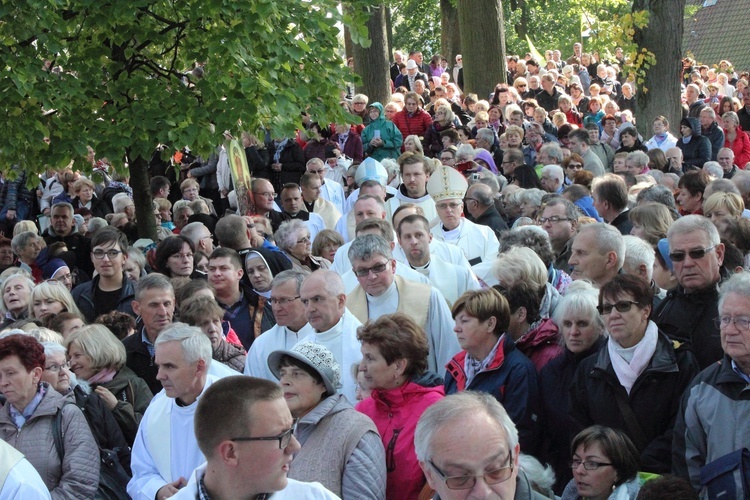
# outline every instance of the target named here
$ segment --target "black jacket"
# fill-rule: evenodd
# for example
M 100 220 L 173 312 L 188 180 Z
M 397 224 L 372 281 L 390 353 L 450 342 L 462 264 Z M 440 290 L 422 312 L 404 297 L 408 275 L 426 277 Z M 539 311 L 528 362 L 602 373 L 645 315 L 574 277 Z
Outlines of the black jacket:
M 690 122 L 693 133 L 688 143 L 684 143 L 682 138 L 678 138 L 676 145 L 683 153 L 683 169 L 685 172 L 696 169 L 702 169 L 704 163 L 711 160 L 712 154 L 712 147 L 709 139 L 701 135 L 701 127 L 697 118 L 687 118 Z
M 672 339 L 682 343 L 694 353 L 701 369 L 705 368 L 722 358 L 723 354 L 720 337 L 719 328 L 715 325 L 714 320 L 718 315 L 718 290 L 716 286 L 704 290 L 686 294 L 683 287 L 679 286 L 668 292 L 666 297 L 652 315 L 654 321 L 664 333 Z
M 97 275 L 90 281 L 78 285 L 72 291 L 72 295 L 87 323 L 93 323 L 95 319 L 95 306 L 93 300 L 94 290 L 97 289 L 100 277 Z M 116 310 L 122 312 L 129 314 L 135 318 L 136 316 L 132 308 L 132 302 L 134 299 L 134 283 L 123 274 L 123 284 L 121 291 L 120 299 Z
M 701 134 L 708 139 L 711 145 L 711 160 L 716 162 L 719 150 L 724 147 L 725 139 L 725 135 L 718 123 L 714 121 L 706 130 L 701 129 Z
M 500 214 L 496 207 L 493 205 L 488 208 L 483 214 L 476 218 L 472 218 L 474 223 L 490 227 L 495 233 L 495 234 L 499 240 L 502 234 L 509 229 L 507 224 Z
M 55 232 L 51 225 L 41 234 L 48 246 L 59 241 L 64 242 L 69 251 L 75 256 L 75 267 L 82 269 L 90 276 L 94 274 L 94 264 L 91 260 L 91 241 L 73 228 L 73 232 L 66 236 L 61 236 Z
M 576 432 L 596 424 L 623 430 L 635 443 L 639 441 L 626 423 L 617 403 L 617 393 L 624 397 L 638 422 L 646 445 L 638 448 L 641 458 L 641 470 L 656 473 L 668 473 L 671 469 L 671 452 L 673 428 L 683 392 L 699 370 L 693 354 L 684 349 L 675 350 L 671 340 L 660 332 L 655 352 L 645 370 L 635 382 L 629 395 L 619 381 L 612 366 L 607 346 L 603 347 L 597 354 L 582 361 L 575 374 L 570 392 L 571 398 L 570 415 L 577 424 Z
M 553 88 L 553 94 L 550 95 L 546 90 L 542 90 L 536 95 L 536 99 L 539 105 L 545 109 L 548 113 L 553 110 L 558 108 L 558 100 L 562 95 L 555 85 Z
M 291 137 L 280 156 L 279 161 L 283 166 L 280 172 L 272 171 L 271 166 L 274 162 L 274 156 L 277 149 L 272 141 L 268 147 L 268 162 L 264 171 L 257 171 L 254 175 L 270 179 L 275 188 L 277 193 L 281 192 L 281 186 L 287 183 L 295 183 L 299 184 L 301 176 L 305 173 L 305 159 L 303 150 L 297 142 Z
M 135 333 L 125 338 L 122 342 L 126 350 L 126 366 L 147 383 L 151 391 L 155 395 L 162 390 L 161 382 L 156 379 L 158 368 L 149 352 L 147 347 L 142 341 L 142 337 L 143 327 L 137 329 Z
M 618 229 L 622 235 L 629 235 L 633 227 L 632 223 L 629 218 L 629 210 L 625 210 L 618 215 L 610 224 Z
M 581 362 L 588 357 L 598 352 L 607 342 L 606 337 L 600 337 L 591 348 L 579 354 L 575 354 L 566 348 L 562 354 L 548 362 L 541 370 L 539 376 L 539 381 L 541 408 L 541 427 L 544 436 L 541 460 L 553 466 L 557 480 L 554 487 L 556 494 L 561 494 L 568 482 L 572 477 L 572 471 L 568 465 L 570 458 L 570 444 L 575 435 L 574 430 L 577 426 L 570 416 L 570 400 L 568 396 L 575 372 Z

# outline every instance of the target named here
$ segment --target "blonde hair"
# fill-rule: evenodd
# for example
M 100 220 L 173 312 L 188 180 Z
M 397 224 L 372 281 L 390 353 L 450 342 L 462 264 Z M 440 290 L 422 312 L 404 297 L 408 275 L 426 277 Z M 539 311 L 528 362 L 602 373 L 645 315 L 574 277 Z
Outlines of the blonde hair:
M 420 154 L 424 155 L 424 152 L 423 147 L 421 141 L 417 135 L 408 135 L 403 141 L 404 145 L 407 141 L 411 141 L 415 144 L 416 149 Z
M 121 341 L 106 327 L 100 324 L 92 324 L 70 332 L 65 340 L 64 344 L 65 348 L 69 351 L 71 345 L 75 345 L 87 356 L 92 360 L 92 368 L 97 372 L 106 368 L 110 368 L 118 371 L 125 365 L 126 359 L 126 353 L 125 348 Z
M 525 282 L 531 284 L 536 290 L 540 290 L 546 286 L 547 280 L 547 270 L 541 258 L 531 249 L 527 247 L 518 246 L 498 255 L 493 269 L 493 273 L 497 280 L 504 286 L 509 288 L 520 282 Z
M 725 209 L 732 218 L 739 219 L 745 207 L 742 198 L 738 194 L 729 192 L 715 192 L 703 202 L 703 212 L 706 217 L 710 217 L 710 213 L 718 209 Z
M 33 232 L 39 236 L 39 229 L 33 221 L 29 220 L 22 220 L 15 225 L 13 229 L 13 237 L 23 232 Z
M 35 318 L 33 310 L 33 305 L 36 300 L 40 300 L 51 299 L 60 302 L 63 306 L 65 312 L 69 312 L 75 314 L 81 318 L 84 317 L 76 305 L 70 292 L 65 285 L 57 282 L 46 281 L 36 285 L 31 291 L 28 304 L 29 318 Z

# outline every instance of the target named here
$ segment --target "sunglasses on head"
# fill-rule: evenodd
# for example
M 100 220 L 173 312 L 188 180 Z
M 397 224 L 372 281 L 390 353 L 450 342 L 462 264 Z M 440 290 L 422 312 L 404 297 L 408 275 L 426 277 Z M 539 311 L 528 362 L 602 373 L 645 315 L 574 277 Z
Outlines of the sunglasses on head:
M 690 250 L 686 252 L 677 252 L 669 253 L 669 258 L 674 262 L 683 262 L 687 254 L 693 260 L 698 260 L 703 258 L 710 251 L 714 249 L 717 246 L 716 245 L 703 249 L 698 249 Z

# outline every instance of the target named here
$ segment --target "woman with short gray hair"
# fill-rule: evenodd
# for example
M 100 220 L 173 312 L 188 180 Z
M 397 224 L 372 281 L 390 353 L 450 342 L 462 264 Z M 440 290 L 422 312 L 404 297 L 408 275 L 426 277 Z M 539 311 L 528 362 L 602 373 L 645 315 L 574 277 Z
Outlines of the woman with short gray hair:
M 312 271 L 330 268 L 331 264 L 327 259 L 312 255 L 312 244 L 310 236 L 310 231 L 306 224 L 300 220 L 293 219 L 282 223 L 274 235 L 274 239 L 279 247 L 290 260 L 294 269 Z

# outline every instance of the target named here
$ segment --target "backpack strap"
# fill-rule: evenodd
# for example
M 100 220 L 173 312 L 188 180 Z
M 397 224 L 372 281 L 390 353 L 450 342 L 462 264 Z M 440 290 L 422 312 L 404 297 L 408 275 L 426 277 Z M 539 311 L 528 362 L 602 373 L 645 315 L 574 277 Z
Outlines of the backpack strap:
M 62 429 L 63 411 L 66 406 L 70 405 L 77 406 L 73 403 L 65 403 L 57 412 L 54 418 L 52 429 L 52 431 L 55 448 L 60 459 L 62 461 L 64 457 L 64 447 L 63 445 L 64 433 Z

